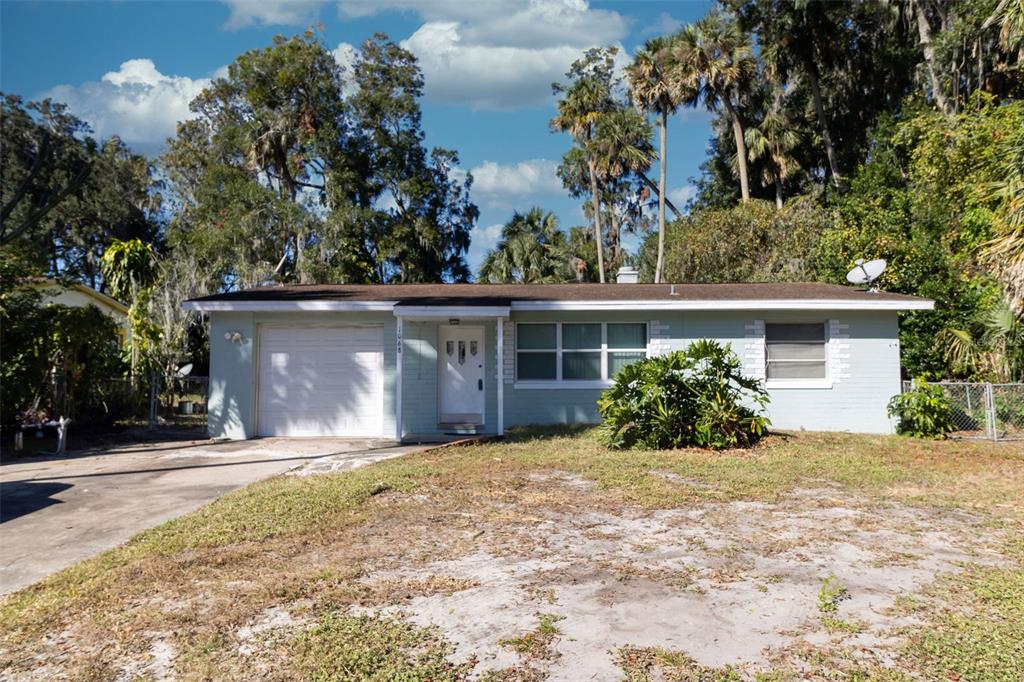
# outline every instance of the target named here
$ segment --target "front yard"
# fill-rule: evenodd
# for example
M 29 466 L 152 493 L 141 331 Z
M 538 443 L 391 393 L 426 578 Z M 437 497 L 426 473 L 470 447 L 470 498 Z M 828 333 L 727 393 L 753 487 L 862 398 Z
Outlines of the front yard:
M 13 678 L 160 679 L 296 678 L 355 680 L 558 680 L 905 679 L 1022 680 L 1024 671 L 1024 448 L 1006 444 L 919 441 L 899 438 L 816 434 L 774 435 L 753 450 L 721 454 L 701 452 L 613 452 L 602 447 L 590 432 L 523 431 L 507 442 L 430 451 L 343 474 L 277 477 L 248 487 L 0 602 L 0 669 Z

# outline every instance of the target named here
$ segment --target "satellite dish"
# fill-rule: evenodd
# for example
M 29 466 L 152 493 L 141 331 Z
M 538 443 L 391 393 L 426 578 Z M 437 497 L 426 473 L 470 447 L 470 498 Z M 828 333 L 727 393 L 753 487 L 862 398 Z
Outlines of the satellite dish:
M 865 262 L 862 258 L 855 261 L 856 265 L 847 275 L 847 281 L 852 284 L 869 285 L 881 275 L 886 268 L 887 264 L 884 259 L 877 259 Z
M 193 367 L 192 363 L 186 363 L 186 364 L 178 368 L 174 375 L 178 378 L 183 378 L 189 375 L 192 371 Z

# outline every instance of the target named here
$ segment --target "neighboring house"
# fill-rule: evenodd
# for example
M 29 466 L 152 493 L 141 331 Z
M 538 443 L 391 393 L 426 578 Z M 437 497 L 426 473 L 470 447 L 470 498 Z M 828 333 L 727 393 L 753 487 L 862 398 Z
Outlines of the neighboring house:
M 117 325 L 122 347 L 126 344 L 130 336 L 129 307 L 117 300 L 109 296 L 80 283 L 63 283 L 57 280 L 46 278 L 32 281 L 31 286 L 41 291 L 43 304 L 56 304 L 72 307 L 85 307 L 89 305 L 93 305 L 113 319 Z
M 596 401 L 619 367 L 642 358 L 679 349 L 702 337 L 728 343 L 743 361 L 746 374 L 765 379 L 771 398 L 768 412 L 775 428 L 890 433 L 893 426 L 885 411 L 888 400 L 900 391 L 899 311 L 932 309 L 932 300 L 816 283 L 675 285 L 621 284 L 549 285 L 429 284 L 391 285 L 296 285 L 263 287 L 191 300 L 185 307 L 209 314 L 211 322 L 209 430 L 212 437 L 242 439 L 258 436 L 361 436 L 413 440 L 457 433 L 499 434 L 513 425 L 598 422 Z

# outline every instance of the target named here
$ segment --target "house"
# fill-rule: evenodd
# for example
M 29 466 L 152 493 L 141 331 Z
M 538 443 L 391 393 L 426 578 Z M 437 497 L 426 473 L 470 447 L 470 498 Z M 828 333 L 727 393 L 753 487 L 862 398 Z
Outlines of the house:
M 771 397 L 768 412 L 775 428 L 890 433 L 894 427 L 886 412 L 887 401 L 900 391 L 899 311 L 932 309 L 932 300 L 819 283 L 659 284 L 618 283 L 550 285 L 439 284 L 377 285 L 292 285 L 263 287 L 198 298 L 184 304 L 211 317 L 209 428 L 211 437 L 241 439 L 257 436 L 354 436 L 414 440 L 453 434 L 499 434 L 513 425 L 598 422 L 596 401 L 619 367 L 644 357 L 682 348 L 697 338 L 712 338 L 730 345 L 743 361 L 746 374 L 764 378 Z
M 91 305 L 96 306 L 99 310 L 113 319 L 117 326 L 117 330 L 122 346 L 126 344 L 130 337 L 129 307 L 123 303 L 107 295 L 78 282 L 63 282 L 50 278 L 39 278 L 31 281 L 30 286 L 41 291 L 43 305 L 63 305 L 69 307 L 85 307 Z

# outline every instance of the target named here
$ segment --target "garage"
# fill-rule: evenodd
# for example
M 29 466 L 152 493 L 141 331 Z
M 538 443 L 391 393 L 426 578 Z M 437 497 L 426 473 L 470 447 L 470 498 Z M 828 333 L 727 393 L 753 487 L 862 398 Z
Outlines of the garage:
M 263 326 L 259 334 L 257 435 L 288 437 L 343 436 L 381 437 L 383 430 L 383 335 L 381 326 Z

